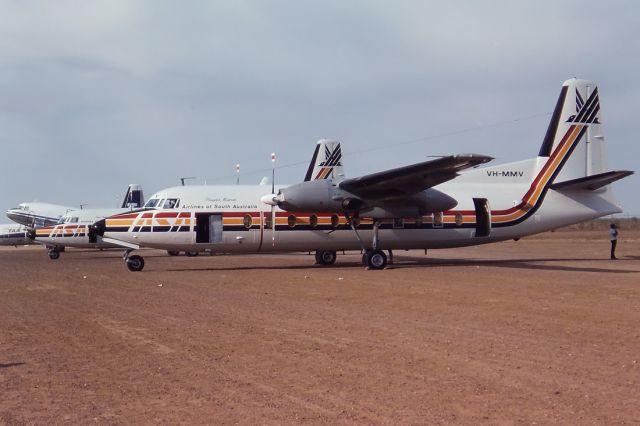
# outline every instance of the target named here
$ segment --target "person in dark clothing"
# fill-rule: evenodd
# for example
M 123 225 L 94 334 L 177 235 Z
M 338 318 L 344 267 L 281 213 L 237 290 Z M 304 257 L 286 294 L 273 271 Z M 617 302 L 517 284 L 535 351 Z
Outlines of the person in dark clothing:
M 613 259 L 617 259 L 616 255 L 615 257 L 615 252 L 617 244 L 618 233 L 616 225 L 613 222 L 610 226 L 609 235 L 610 233 L 611 249 L 610 258 Z

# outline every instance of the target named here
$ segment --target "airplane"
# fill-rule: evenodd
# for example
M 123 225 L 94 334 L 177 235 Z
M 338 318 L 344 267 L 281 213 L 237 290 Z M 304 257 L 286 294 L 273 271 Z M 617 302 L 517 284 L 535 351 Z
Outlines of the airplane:
M 38 202 L 24 202 L 13 208 L 6 211 L 6 216 L 13 221 L 17 223 L 33 229 L 45 226 L 50 226 L 58 223 L 61 217 L 69 211 L 74 210 L 74 207 L 65 206 L 54 204 Z
M 28 228 L 23 225 L 17 224 L 0 224 L 0 246 L 10 246 L 27 245 L 34 244 L 32 240 L 27 237 Z
M 374 270 L 386 268 L 388 258 L 383 250 L 453 248 L 515 239 L 620 212 L 610 184 L 635 172 L 625 170 L 609 171 L 605 157 L 606 146 L 601 119 L 599 94 L 596 82 L 573 78 L 564 82 L 537 156 L 524 160 L 495 166 L 477 167 L 492 160 L 490 156 L 474 154 L 453 155 L 354 178 L 345 178 L 339 142 L 322 140 L 318 142 L 313 159 L 304 181 L 261 196 L 261 187 L 237 186 L 197 186 L 168 188 L 153 195 L 144 210 L 117 215 L 96 222 L 90 231 L 125 249 L 124 259 L 129 270 L 138 272 L 144 268 L 144 258 L 130 253 L 142 247 L 233 253 L 265 253 L 315 250 L 316 262 L 322 265 L 333 264 L 340 250 L 361 250 L 363 266 Z
M 74 209 L 67 212 L 60 218 L 56 224 L 37 228 L 27 233 L 28 237 L 36 243 L 44 245 L 48 248 L 48 257 L 53 260 L 58 259 L 63 247 L 89 248 L 115 248 L 119 246 L 103 242 L 101 237 L 89 232 L 89 228 L 93 223 L 106 217 L 133 210 L 142 207 L 144 200 L 142 188 L 136 184 L 130 184 L 120 208 L 84 209 Z

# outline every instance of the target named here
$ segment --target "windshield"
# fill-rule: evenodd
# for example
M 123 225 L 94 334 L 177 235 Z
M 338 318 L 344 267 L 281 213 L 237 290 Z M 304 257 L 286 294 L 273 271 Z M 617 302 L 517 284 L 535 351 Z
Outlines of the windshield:
M 148 200 L 146 204 L 143 206 L 146 208 L 151 208 L 155 207 L 159 204 L 160 200 L 161 199 L 153 198 L 149 200 Z
M 166 199 L 162 208 L 165 209 L 172 209 L 177 208 L 179 204 L 179 200 L 177 199 Z

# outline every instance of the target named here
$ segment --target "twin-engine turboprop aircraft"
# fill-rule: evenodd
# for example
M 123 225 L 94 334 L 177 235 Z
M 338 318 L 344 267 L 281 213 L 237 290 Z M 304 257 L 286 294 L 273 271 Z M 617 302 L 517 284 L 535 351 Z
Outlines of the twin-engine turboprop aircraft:
M 103 242 L 101 237 L 89 232 L 89 229 L 93 223 L 106 217 L 140 208 L 145 203 L 142 188 L 136 184 L 130 184 L 120 208 L 102 209 L 73 209 L 64 214 L 55 225 L 38 228 L 28 233 L 28 236 L 36 242 L 47 246 L 49 257 L 54 260 L 59 258 L 62 247 L 90 248 L 115 248 L 119 246 Z
M 113 216 L 96 223 L 91 230 L 108 241 L 126 249 L 125 258 L 128 268 L 133 271 L 143 270 L 144 261 L 139 255 L 129 255 L 130 251 L 143 247 L 196 251 L 260 253 L 316 250 L 316 261 L 321 264 L 335 263 L 337 250 L 362 250 L 364 265 L 371 269 L 382 269 L 388 264 L 384 250 L 461 247 L 513 239 L 620 212 L 609 184 L 634 172 L 628 171 L 608 171 L 605 161 L 605 141 L 602 129 L 598 88 L 594 82 L 572 79 L 564 82 L 548 128 L 537 156 L 523 161 L 483 168 L 474 168 L 491 160 L 489 156 L 473 154 L 454 155 L 399 168 L 350 179 L 344 177 L 340 147 L 337 142 L 320 141 L 304 182 L 282 188 L 276 193 L 264 195 L 264 186 L 198 186 L 170 188 L 154 194 L 144 210 Z
M 25 202 L 19 204 L 17 207 L 7 210 L 6 214 L 8 218 L 17 223 L 33 229 L 45 226 L 50 226 L 56 224 L 64 214 L 75 209 L 72 207 L 40 202 Z
M 0 246 L 9 246 L 28 245 L 33 244 L 33 241 L 27 237 L 28 228 L 23 225 L 17 224 L 2 224 L 0 227 Z

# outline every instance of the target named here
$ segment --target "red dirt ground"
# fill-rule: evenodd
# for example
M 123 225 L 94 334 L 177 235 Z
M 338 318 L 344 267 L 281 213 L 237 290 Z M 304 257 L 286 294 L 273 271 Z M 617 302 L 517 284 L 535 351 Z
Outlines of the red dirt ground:
M 609 261 L 607 233 L 565 232 L 512 242 L 453 250 L 396 253 L 396 265 L 383 271 L 364 271 L 356 254 L 340 256 L 335 267 L 314 267 L 312 255 L 167 257 L 160 251 L 145 252 L 146 269 L 139 273 L 127 272 L 118 252 L 66 251 L 57 262 L 49 260 L 41 247 L 0 249 L 0 424 L 149 424 L 257 424 L 309 423 L 344 424 L 640 424 L 640 232 L 623 233 L 618 251 L 623 260 Z

